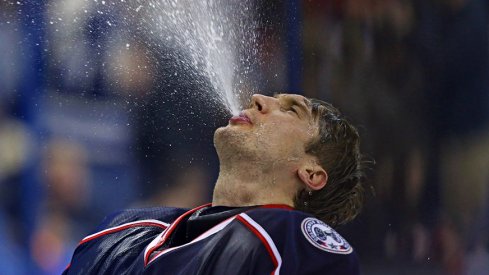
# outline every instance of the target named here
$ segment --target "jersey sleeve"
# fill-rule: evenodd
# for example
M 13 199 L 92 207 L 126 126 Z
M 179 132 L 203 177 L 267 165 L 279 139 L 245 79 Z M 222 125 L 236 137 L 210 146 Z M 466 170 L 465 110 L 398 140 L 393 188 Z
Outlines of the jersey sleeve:
M 280 260 L 280 267 L 279 269 L 281 274 L 336 274 L 353 275 L 360 274 L 359 262 L 356 253 L 350 245 L 344 238 L 328 225 L 321 221 L 304 213 L 293 210 L 271 209 L 257 209 L 243 215 L 245 215 L 265 232 L 270 237 L 269 244 L 275 247 L 276 258 Z
M 109 269 L 108 262 L 117 263 L 117 261 L 110 260 L 123 252 L 133 250 L 138 252 L 138 247 L 147 243 L 157 234 L 161 232 L 177 217 L 185 211 L 183 209 L 169 208 L 147 208 L 143 209 L 130 209 L 117 212 L 106 217 L 101 223 L 92 233 L 81 240 L 75 250 L 69 265 L 62 274 L 97 274 L 101 270 Z M 125 257 L 134 257 L 129 253 L 125 253 Z M 122 246 L 123 241 L 129 245 Z M 118 254 L 113 252 L 118 250 Z

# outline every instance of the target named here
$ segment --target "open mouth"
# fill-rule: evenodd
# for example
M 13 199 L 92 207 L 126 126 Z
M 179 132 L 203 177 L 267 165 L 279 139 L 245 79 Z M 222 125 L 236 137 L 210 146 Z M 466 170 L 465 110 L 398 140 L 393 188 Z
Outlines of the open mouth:
M 252 124 L 251 120 L 250 119 L 245 113 L 244 111 L 243 111 L 239 113 L 239 115 L 231 117 L 229 121 L 231 122 L 229 123 L 236 124 L 242 123 L 245 124 Z

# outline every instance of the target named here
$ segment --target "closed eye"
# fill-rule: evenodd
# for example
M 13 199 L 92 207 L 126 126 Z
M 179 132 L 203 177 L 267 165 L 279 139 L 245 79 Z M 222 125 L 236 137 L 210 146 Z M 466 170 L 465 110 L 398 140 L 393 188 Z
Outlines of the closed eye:
M 285 108 L 284 107 L 285 111 L 294 113 L 294 115 L 299 116 L 299 111 L 297 110 L 295 105 L 290 105 L 292 106 L 287 106 L 289 107 Z

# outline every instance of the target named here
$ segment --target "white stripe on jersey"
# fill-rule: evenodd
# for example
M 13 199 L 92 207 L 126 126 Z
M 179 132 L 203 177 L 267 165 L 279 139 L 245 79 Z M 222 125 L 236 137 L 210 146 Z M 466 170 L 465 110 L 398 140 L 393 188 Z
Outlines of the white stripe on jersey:
M 250 217 L 246 214 L 242 213 L 238 215 L 246 220 L 249 224 L 253 226 L 264 238 L 266 240 L 272 251 L 277 260 L 278 264 L 273 274 L 278 275 L 280 271 L 281 263 L 282 265 L 282 260 L 281 256 L 272 239 L 263 227 L 262 227 Z

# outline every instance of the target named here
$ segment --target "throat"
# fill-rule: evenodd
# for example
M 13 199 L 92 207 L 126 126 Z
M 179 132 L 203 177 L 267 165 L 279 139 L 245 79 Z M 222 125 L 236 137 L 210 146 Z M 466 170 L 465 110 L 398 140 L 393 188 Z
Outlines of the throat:
M 253 190 L 248 187 L 250 186 L 235 184 L 229 184 L 225 182 L 218 180 L 215 187 L 213 195 L 213 199 L 212 203 L 216 206 L 224 206 L 235 207 L 244 206 L 257 205 L 255 202 L 255 195 Z
M 293 201 L 295 194 L 288 186 L 289 185 L 276 182 L 268 182 L 264 181 L 258 177 L 250 181 L 246 181 L 240 180 L 235 177 L 230 178 L 220 174 L 215 187 L 213 195 L 213 206 L 223 206 L 236 207 L 271 204 L 284 204 L 292 207 L 294 206 Z

